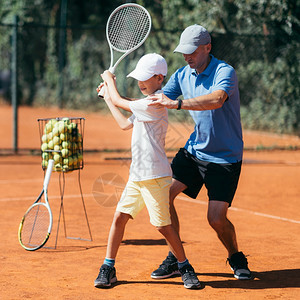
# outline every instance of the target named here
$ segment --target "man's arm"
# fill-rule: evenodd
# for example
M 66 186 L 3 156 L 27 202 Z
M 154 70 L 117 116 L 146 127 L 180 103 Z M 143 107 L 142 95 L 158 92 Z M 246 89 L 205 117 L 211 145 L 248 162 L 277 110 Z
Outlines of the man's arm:
M 222 90 L 218 90 L 209 94 L 200 96 L 194 98 L 186 99 L 182 100 L 180 109 L 191 110 L 211 110 L 216 109 L 222 107 L 228 96 L 226 92 Z M 172 100 L 163 94 L 155 94 L 148 97 L 150 99 L 155 101 L 149 102 L 148 106 L 161 106 L 165 107 L 169 109 L 177 109 L 179 105 L 179 100 Z

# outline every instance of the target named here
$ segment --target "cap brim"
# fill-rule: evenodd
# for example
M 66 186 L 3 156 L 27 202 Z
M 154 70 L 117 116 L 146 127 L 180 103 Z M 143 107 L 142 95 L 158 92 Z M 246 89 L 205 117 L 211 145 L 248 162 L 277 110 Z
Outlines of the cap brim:
M 150 74 L 145 72 L 137 71 L 136 69 L 134 70 L 126 76 L 129 77 L 131 77 L 139 81 L 145 81 L 149 79 L 154 75 L 152 74 Z
M 199 47 L 197 46 L 187 45 L 183 45 L 179 44 L 175 49 L 173 52 L 178 52 L 184 54 L 191 54 Z

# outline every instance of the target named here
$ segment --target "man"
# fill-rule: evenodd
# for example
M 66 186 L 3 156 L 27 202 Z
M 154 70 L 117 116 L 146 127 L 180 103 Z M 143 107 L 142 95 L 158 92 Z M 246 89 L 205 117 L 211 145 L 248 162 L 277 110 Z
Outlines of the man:
M 179 44 L 174 52 L 182 53 L 188 65 L 177 70 L 171 77 L 163 90 L 164 94 L 154 95 L 149 98 L 156 101 L 148 104 L 179 110 L 183 109 L 188 110 L 195 123 L 195 129 L 188 140 L 184 148 L 179 150 L 172 162 L 173 177 L 170 192 L 170 208 L 172 224 L 179 233 L 179 223 L 173 200 L 181 192 L 195 199 L 203 185 L 207 188 L 209 200 L 207 217 L 210 225 L 216 232 L 218 237 L 228 252 L 228 261 L 234 273 L 234 277 L 238 279 L 250 279 L 251 275 L 245 255 L 238 250 L 235 228 L 227 217 L 227 212 L 232 202 L 237 187 L 242 164 L 243 144 L 240 116 L 240 103 L 237 76 L 234 69 L 226 63 L 217 59 L 211 53 L 211 37 L 205 28 L 196 24 L 186 28 L 181 35 Z M 156 271 L 152 272 L 151 277 L 157 279 L 166 278 L 178 273 L 176 259 L 170 251 L 167 257 Z M 182 96 L 183 100 L 177 98 Z

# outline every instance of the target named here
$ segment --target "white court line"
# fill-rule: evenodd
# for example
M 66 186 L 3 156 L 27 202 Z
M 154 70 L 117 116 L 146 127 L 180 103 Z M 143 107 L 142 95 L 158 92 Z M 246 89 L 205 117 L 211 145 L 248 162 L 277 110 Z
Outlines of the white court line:
M 43 182 L 43 178 L 38 178 L 40 179 L 23 179 L 7 180 L 0 180 L 0 184 L 4 184 L 17 183 L 21 183 L 36 182 Z
M 240 212 L 244 212 L 252 214 L 263 217 L 279 220 L 285 221 L 293 223 L 300 224 L 300 221 L 295 220 L 287 218 L 285 218 L 268 214 L 262 213 L 257 212 L 240 208 L 232 207 L 230 207 L 230 210 L 232 210 Z M 178 196 L 179 197 L 175 198 L 183 201 L 195 203 L 205 205 L 208 203 L 204 201 L 191 199 L 186 197 Z
M 38 195 L 29 197 L 24 197 L 6 198 L 0 198 L 0 202 L 18 201 L 26 201 L 30 200 L 35 201 Z M 64 195 L 63 199 L 74 198 L 81 198 L 81 195 L 79 194 L 75 195 Z M 49 196 L 49 195 L 48 194 L 49 200 L 51 203 L 51 199 L 61 199 L 61 196 L 59 195 L 54 196 L 52 195 Z M 83 194 L 84 199 L 85 198 L 88 198 L 93 197 L 93 194 Z
M 239 208 L 231 207 L 230 209 L 237 211 L 245 212 L 250 213 L 255 215 L 264 217 L 274 219 L 285 221 L 287 221 L 293 223 L 300 224 L 300 221 L 295 220 L 287 218 L 280 217 L 268 214 L 256 212 Z
M 261 213 L 241 208 L 231 207 L 230 210 L 231 210 L 239 212 L 243 212 L 251 214 L 262 217 L 279 220 L 297 224 L 300 224 L 300 221 L 282 217 L 272 215 L 263 213 Z M 17 201 L 25 201 L 30 200 L 34 201 L 37 197 L 22 197 L 24 198 L 18 197 L 14 197 L 16 198 L 0 198 L 0 202 Z M 176 199 L 183 201 L 188 202 L 204 205 L 208 205 L 206 201 L 192 199 L 182 196 L 178 196 Z M 76 195 L 66 195 L 65 194 L 64 199 L 82 197 L 80 196 L 82 195 L 78 194 Z M 93 194 L 83 194 L 83 198 L 94 198 Z M 59 199 L 62 197 L 58 196 L 50 196 L 49 198 L 51 203 L 51 199 Z

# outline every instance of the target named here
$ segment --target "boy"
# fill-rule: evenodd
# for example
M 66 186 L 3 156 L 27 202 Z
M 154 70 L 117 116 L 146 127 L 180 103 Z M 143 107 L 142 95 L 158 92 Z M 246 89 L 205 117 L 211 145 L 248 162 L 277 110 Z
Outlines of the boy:
M 171 182 L 171 169 L 164 148 L 168 122 L 167 108 L 156 108 L 148 106 L 149 100 L 146 98 L 134 101 L 130 101 L 120 96 L 117 90 L 114 75 L 106 70 L 102 75 L 104 83 L 98 88 L 105 87 L 104 98 L 112 114 L 119 125 L 124 131 L 133 128 L 131 147 L 132 157 L 129 179 L 118 204 L 110 230 L 105 260 L 94 283 L 95 287 L 106 288 L 117 281 L 116 272 L 114 265 L 118 249 L 122 240 L 126 224 L 130 218 L 134 218 L 146 204 L 150 217 L 150 221 L 166 239 L 172 251 L 178 260 L 178 266 L 185 288 L 194 289 L 200 288 L 200 283 L 192 267 L 187 260 L 180 238 L 172 226 L 169 211 L 169 189 Z M 167 65 L 165 59 L 160 55 L 153 53 L 144 56 L 140 59 L 134 71 L 126 77 L 132 77 L 138 80 L 138 84 L 141 91 L 145 96 L 155 93 L 160 93 L 163 80 L 167 73 Z M 129 120 L 122 114 L 116 106 L 133 113 Z

